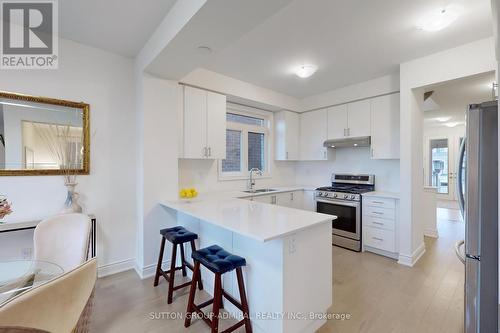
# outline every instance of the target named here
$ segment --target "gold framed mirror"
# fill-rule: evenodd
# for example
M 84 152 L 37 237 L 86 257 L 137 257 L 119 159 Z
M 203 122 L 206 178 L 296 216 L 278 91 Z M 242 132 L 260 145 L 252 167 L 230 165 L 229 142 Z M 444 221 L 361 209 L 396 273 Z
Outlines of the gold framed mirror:
M 89 175 L 90 163 L 90 145 L 89 104 L 64 100 L 0 91 L 0 176 L 66 175 Z

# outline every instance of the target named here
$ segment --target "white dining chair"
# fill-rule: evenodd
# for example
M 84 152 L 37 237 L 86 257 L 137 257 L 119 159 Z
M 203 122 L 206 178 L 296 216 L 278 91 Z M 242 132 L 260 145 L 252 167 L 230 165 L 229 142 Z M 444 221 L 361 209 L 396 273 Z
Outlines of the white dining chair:
M 64 333 L 74 332 L 79 333 L 88 332 L 93 302 L 93 293 L 97 277 L 97 263 L 95 258 L 46 283 L 22 293 L 4 303 L 0 307 L 0 333 L 7 332 L 39 332 Z
M 36 227 L 34 233 L 34 259 L 51 262 L 57 264 L 65 271 L 69 271 L 85 262 L 88 258 L 91 223 L 90 218 L 84 214 L 75 213 L 73 214 L 64 214 L 48 218 L 40 222 Z

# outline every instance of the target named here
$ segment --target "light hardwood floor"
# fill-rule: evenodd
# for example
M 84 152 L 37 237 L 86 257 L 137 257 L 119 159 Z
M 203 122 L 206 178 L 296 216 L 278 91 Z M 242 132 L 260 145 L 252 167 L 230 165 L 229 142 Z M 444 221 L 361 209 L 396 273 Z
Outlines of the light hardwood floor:
M 453 245 L 456 240 L 463 238 L 464 226 L 457 210 L 443 209 L 439 208 L 438 216 L 439 239 L 426 239 L 426 253 L 412 269 L 399 265 L 393 260 L 369 253 L 356 253 L 336 247 L 332 247 L 333 255 L 334 282 L 333 295 L 334 303 L 329 312 L 334 313 L 345 313 L 351 316 L 349 320 L 331 320 L 321 328 L 319 332 L 349 333 L 353 332 L 374 333 L 428 333 L 432 332 L 461 333 L 463 329 L 463 299 L 464 267 L 454 254 Z M 166 303 L 166 282 L 162 281 L 158 287 L 152 288 L 152 279 L 140 280 L 132 270 L 97 280 L 93 322 L 93 332 L 210 332 L 209 328 L 201 321 L 194 321 L 189 329 L 184 328 L 182 319 L 161 318 L 166 313 L 184 312 L 187 301 L 187 290 L 177 292 L 172 305 Z M 208 293 L 198 293 L 200 301 L 208 298 Z M 226 321 L 222 324 L 222 328 L 230 326 L 233 322 Z M 243 328 L 236 332 L 244 332 Z

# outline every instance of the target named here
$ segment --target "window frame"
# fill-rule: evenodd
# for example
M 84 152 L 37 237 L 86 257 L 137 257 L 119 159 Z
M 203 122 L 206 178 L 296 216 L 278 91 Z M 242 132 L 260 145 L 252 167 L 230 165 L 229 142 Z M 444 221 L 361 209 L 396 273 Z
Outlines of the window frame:
M 248 107 L 239 106 L 228 104 L 225 112 L 250 117 L 264 119 L 264 125 L 262 126 L 245 124 L 236 122 L 226 121 L 226 130 L 230 130 L 241 131 L 241 172 L 222 172 L 222 160 L 218 160 L 218 180 L 244 180 L 248 179 L 248 132 L 264 134 L 264 170 L 262 170 L 263 174 L 260 178 L 271 178 L 271 144 L 272 112 L 264 111 Z

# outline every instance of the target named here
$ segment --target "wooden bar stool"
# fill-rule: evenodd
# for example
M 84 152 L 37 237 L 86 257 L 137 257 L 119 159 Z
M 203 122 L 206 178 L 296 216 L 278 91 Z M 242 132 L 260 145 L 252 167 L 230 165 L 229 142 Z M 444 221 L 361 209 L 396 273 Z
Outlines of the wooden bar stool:
M 192 271 L 194 270 L 192 265 L 185 260 L 184 249 L 184 244 L 190 242 L 192 252 L 194 253 L 196 249 L 194 241 L 198 238 L 197 234 L 191 232 L 181 226 L 163 229 L 160 232 L 162 238 L 154 283 L 155 288 L 158 284 L 160 275 L 164 277 L 169 284 L 168 291 L 167 303 L 172 304 L 173 291 L 189 286 L 192 281 L 198 282 L 198 286 L 201 291 L 203 287 L 200 275 L 195 279 L 193 271 L 193 279 L 187 282 L 177 286 L 174 285 L 175 273 L 178 270 L 182 270 L 182 275 L 187 276 L 186 268 L 188 268 Z M 167 240 L 172 243 L 172 248 L 171 265 L 169 271 L 163 271 L 161 267 L 162 263 L 166 239 Z M 180 246 L 181 260 L 181 266 L 176 267 L 177 246 Z
M 218 332 L 219 316 L 220 309 L 222 305 L 222 297 L 224 297 L 243 312 L 243 319 L 234 325 L 223 331 L 222 333 L 231 332 L 244 325 L 247 333 L 252 332 L 248 306 L 241 267 L 246 266 L 246 259 L 229 253 L 217 245 L 213 245 L 193 252 L 192 256 L 194 263 L 193 279 L 191 285 L 185 321 L 185 327 L 189 327 L 191 323 L 191 318 L 193 313 L 198 313 L 211 328 L 212 333 Z M 194 304 L 196 288 L 196 281 L 200 276 L 200 263 L 215 274 L 214 298 L 198 305 Z M 236 300 L 222 289 L 222 274 L 232 271 L 236 270 L 237 280 L 241 303 Z M 201 309 L 213 303 L 212 319 L 207 318 L 203 313 Z

